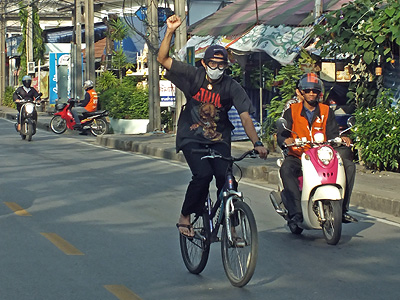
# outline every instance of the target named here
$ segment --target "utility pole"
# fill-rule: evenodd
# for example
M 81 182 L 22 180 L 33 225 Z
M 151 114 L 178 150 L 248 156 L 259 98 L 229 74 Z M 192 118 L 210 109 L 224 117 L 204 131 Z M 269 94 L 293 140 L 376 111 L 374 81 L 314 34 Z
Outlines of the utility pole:
M 3 98 L 5 93 L 6 75 L 5 61 L 6 57 L 5 48 L 6 48 L 5 37 L 6 32 L 5 27 L 6 29 L 5 7 L 5 1 L 1 1 L 0 6 L 0 105 L 4 104 L 3 103 Z
M 185 45 L 187 41 L 186 10 L 186 0 L 175 0 L 174 4 L 175 14 L 179 16 L 183 20 L 181 25 L 175 32 L 175 48 L 177 52 Z M 176 134 L 177 129 L 177 125 L 180 113 L 181 108 L 185 101 L 185 97 L 182 91 L 176 88 L 175 95 L 175 111 L 173 129 Z
M 32 5 L 30 0 L 28 0 L 27 12 L 28 14 L 27 20 L 26 39 L 26 49 L 27 67 L 27 71 L 29 71 L 28 65 L 29 63 L 34 61 L 33 48 L 33 12 Z
M 75 56 L 76 59 L 75 64 L 75 80 L 76 78 L 75 86 L 77 91 L 76 92 L 76 96 L 78 100 L 82 94 L 82 56 L 81 52 L 82 36 L 82 13 L 81 8 L 82 10 L 82 4 L 80 0 L 75 0 L 75 43 L 76 41 Z
M 94 0 L 85 0 L 85 32 L 86 54 L 86 69 L 85 80 L 91 80 L 95 83 L 95 63 L 94 40 Z
M 315 0 L 314 16 L 314 20 L 317 21 L 318 18 L 322 15 L 323 9 L 323 0 Z
M 76 16 L 76 0 L 74 0 L 74 7 L 72 11 L 72 23 L 73 27 L 71 44 L 70 55 L 70 72 L 71 98 L 76 98 L 76 72 L 77 74 L 76 67 Z
M 158 0 L 147 0 L 147 7 L 148 29 L 147 27 L 150 42 L 148 54 L 148 73 L 149 101 L 149 125 L 148 130 L 151 131 L 160 130 L 161 126 L 160 100 L 159 81 L 159 65 L 157 61 L 157 50 L 159 46 L 158 35 Z

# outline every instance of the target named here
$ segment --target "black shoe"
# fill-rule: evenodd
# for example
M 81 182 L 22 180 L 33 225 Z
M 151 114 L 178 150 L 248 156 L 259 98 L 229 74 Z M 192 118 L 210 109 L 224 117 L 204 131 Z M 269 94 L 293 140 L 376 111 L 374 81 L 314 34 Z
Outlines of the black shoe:
M 342 223 L 355 223 L 359 221 L 354 217 L 350 215 L 346 212 L 344 214 L 343 212 L 342 219 Z
M 288 222 L 288 224 L 293 224 L 297 225 L 297 226 L 303 222 L 303 219 L 302 214 L 295 214 Z
M 73 129 L 81 130 L 82 129 L 82 125 L 80 124 L 75 124 L 73 127 Z

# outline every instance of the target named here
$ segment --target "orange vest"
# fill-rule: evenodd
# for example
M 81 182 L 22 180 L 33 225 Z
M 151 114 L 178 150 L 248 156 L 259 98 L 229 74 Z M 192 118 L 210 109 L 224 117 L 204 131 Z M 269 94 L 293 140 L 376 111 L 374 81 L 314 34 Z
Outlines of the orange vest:
M 320 113 L 315 119 L 311 125 L 311 129 L 306 116 L 301 115 L 303 108 L 303 103 L 295 103 L 290 106 L 292 117 L 293 122 L 291 130 L 298 134 L 298 137 L 293 133 L 290 135 L 295 139 L 299 137 L 300 139 L 304 137 L 308 141 L 313 141 L 315 133 L 320 132 L 324 134 L 324 139 L 326 142 L 326 126 L 327 120 L 329 113 L 329 106 L 319 103 L 319 107 Z M 289 154 L 300 158 L 303 152 L 307 150 L 312 146 L 307 145 L 303 147 L 289 147 Z
M 85 109 L 90 112 L 96 111 L 97 110 L 98 96 L 95 90 L 93 89 L 91 89 L 86 92 L 89 93 L 90 97 L 89 103 L 85 106 Z

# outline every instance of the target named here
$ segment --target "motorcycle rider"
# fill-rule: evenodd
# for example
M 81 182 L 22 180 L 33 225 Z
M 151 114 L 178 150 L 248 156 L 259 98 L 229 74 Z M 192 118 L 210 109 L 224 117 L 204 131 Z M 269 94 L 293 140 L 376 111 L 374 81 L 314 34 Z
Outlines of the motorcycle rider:
M 94 89 L 94 84 L 92 80 L 86 80 L 83 87 L 86 91 L 84 100 L 80 102 L 81 101 L 77 101 L 71 111 L 76 123 L 74 126 L 75 129 L 82 129 L 82 126 L 80 121 L 79 116 L 80 115 L 85 112 L 92 112 L 97 110 L 98 98 L 97 92 Z
M 17 121 L 17 125 L 16 127 L 17 131 L 20 131 L 21 127 L 20 120 L 19 116 L 21 108 L 23 104 L 19 95 L 25 100 L 29 100 L 34 101 L 39 97 L 39 93 L 38 92 L 35 88 L 31 87 L 32 80 L 31 76 L 27 75 L 24 75 L 22 79 L 22 83 L 23 85 L 17 88 L 15 92 L 13 94 L 13 100 L 16 104 L 18 113 Z
M 301 156 L 303 152 L 307 150 L 307 147 L 297 147 L 293 146 L 288 148 L 286 145 L 295 143 L 295 138 L 305 137 L 310 141 L 316 132 L 323 132 L 326 141 L 339 136 L 339 130 L 334 113 L 327 105 L 320 103 L 321 97 L 323 93 L 323 84 L 316 74 L 312 73 L 307 73 L 300 78 L 296 92 L 297 96 L 297 101 L 287 106 L 282 116 L 287 122 L 287 128 L 295 132 L 296 134 L 289 132 L 282 127 L 278 128 L 277 141 L 281 148 L 288 151 L 287 155 L 280 169 L 280 174 L 284 187 L 283 194 L 284 204 L 288 211 L 290 220 L 288 221 L 297 224 L 301 223 L 303 219 L 301 207 L 301 194 L 298 184 L 298 177 L 301 176 Z M 355 218 L 348 214 L 350 197 L 353 188 L 355 176 L 355 165 L 352 160 L 352 153 L 350 149 L 351 140 L 347 137 L 342 137 L 342 141 L 347 145 L 335 148 L 342 157 L 346 175 L 346 190 L 343 202 L 342 211 L 342 220 L 344 223 L 357 222 Z

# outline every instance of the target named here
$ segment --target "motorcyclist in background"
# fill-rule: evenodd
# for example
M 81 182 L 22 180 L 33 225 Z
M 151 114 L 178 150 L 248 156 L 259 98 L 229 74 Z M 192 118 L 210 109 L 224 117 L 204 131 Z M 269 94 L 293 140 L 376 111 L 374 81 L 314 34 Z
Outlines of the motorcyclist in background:
M 21 108 L 23 104 L 21 100 L 23 99 L 25 100 L 29 100 L 34 101 L 39 97 L 39 93 L 38 92 L 35 88 L 31 87 L 32 80 L 31 76 L 27 75 L 24 75 L 22 79 L 22 83 L 23 85 L 17 88 L 13 95 L 13 100 L 16 104 L 18 112 L 17 123 L 17 131 L 20 131 L 21 127 L 19 120 L 20 120 L 19 115 Z
M 323 84 L 316 74 L 312 73 L 308 73 L 303 75 L 298 82 L 297 99 L 289 102 L 282 115 L 287 122 L 287 127 L 298 134 L 301 139 L 304 135 L 310 141 L 311 132 L 318 131 L 324 133 L 325 140 L 329 140 L 339 136 L 339 129 L 333 112 L 328 106 L 323 104 L 319 101 L 323 92 Z M 300 158 L 304 149 L 292 147 L 289 147 L 289 152 L 284 161 L 281 167 L 280 172 L 284 188 L 285 198 L 289 203 L 284 203 L 289 212 L 290 222 L 297 223 L 302 223 L 302 217 L 300 199 L 301 195 L 298 185 L 298 177 L 301 176 L 301 163 Z M 352 153 L 350 148 L 345 146 L 335 147 L 341 156 L 344 165 L 346 176 L 346 189 L 343 202 L 342 211 L 342 220 L 344 223 L 357 222 L 356 219 L 348 214 L 350 198 L 354 183 L 355 175 L 355 165 L 352 160 Z M 282 149 L 287 149 L 286 145 L 295 143 L 296 136 L 280 127 L 277 136 L 278 143 Z M 349 147 L 352 141 L 347 137 L 342 137 L 342 141 Z
M 82 127 L 81 122 L 79 118 L 79 115 L 85 112 L 92 112 L 97 110 L 98 99 L 98 95 L 94 89 L 94 84 L 92 80 L 86 80 L 83 87 L 86 91 L 84 100 L 80 102 L 81 101 L 76 102 L 74 107 L 72 107 L 71 111 L 75 120 L 76 124 L 74 126 L 75 129 L 81 129 Z

